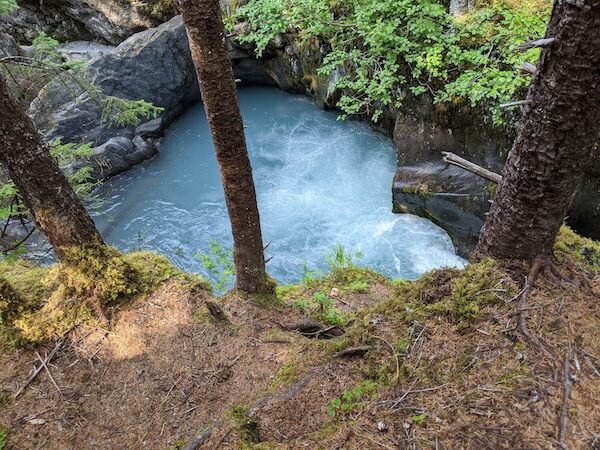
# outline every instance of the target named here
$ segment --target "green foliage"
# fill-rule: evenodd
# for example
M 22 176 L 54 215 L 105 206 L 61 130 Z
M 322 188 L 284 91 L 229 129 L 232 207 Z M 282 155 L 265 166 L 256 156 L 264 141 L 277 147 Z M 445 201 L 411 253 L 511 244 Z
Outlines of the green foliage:
M 90 144 L 73 144 L 75 143 L 62 144 L 60 140 L 55 140 L 50 143 L 51 149 L 51 153 L 57 160 L 60 168 L 64 170 L 70 165 L 82 159 L 88 158 L 93 155 L 93 149 Z M 93 189 L 98 186 L 98 182 L 93 181 L 92 174 L 92 168 L 89 166 L 84 166 L 74 172 L 67 175 L 69 182 L 75 193 L 85 200 L 90 200 Z
M 600 242 L 590 239 L 582 237 L 575 233 L 572 229 L 564 224 L 559 231 L 554 247 L 556 257 L 561 261 L 568 259 L 576 263 L 581 264 L 594 271 L 600 271 Z
M 21 261 L 10 263 L 5 261 L 0 263 L 0 338 L 3 343 L 14 346 L 26 342 L 38 343 L 53 337 L 62 336 L 76 326 L 97 321 L 98 311 L 128 301 L 136 295 L 146 295 L 168 280 L 175 279 L 191 289 L 207 289 L 207 285 L 198 277 L 188 275 L 176 268 L 165 258 L 149 252 L 142 252 L 122 255 L 112 248 L 91 247 L 84 249 L 69 249 L 67 253 L 70 263 L 43 268 Z
M 474 106 L 482 104 L 490 108 L 494 121 L 499 124 L 503 119 L 497 106 L 514 98 L 529 82 L 514 69 L 525 61 L 535 62 L 538 54 L 535 50 L 525 53 L 515 52 L 515 44 L 543 36 L 548 19 L 551 1 L 528 0 L 521 5 L 498 0 L 482 4 L 474 13 L 458 20 L 451 16 L 442 2 L 434 0 L 352 0 L 343 3 L 323 0 L 251 0 L 237 10 L 236 19 L 249 21 L 249 32 L 239 37 L 239 41 L 254 44 L 258 56 L 262 55 L 271 40 L 281 33 L 296 32 L 303 38 L 315 36 L 328 42 L 333 49 L 324 59 L 320 72 L 326 76 L 337 70 L 339 75 L 334 87 L 343 92 L 338 104 L 344 116 L 364 114 L 376 121 L 381 117 L 383 107 L 399 108 L 407 96 L 418 96 L 428 92 L 439 102 L 460 102 L 465 100 Z M 535 1 L 536 8 L 529 7 Z
M 59 64 L 62 60 L 62 56 L 58 50 L 60 43 L 59 41 L 46 34 L 45 32 L 40 32 L 37 37 L 33 39 L 32 43 L 34 55 L 34 59 L 51 64 Z
M 15 11 L 19 7 L 17 1 L 15 0 L 0 0 L 0 16 L 8 14 Z
M 327 295 L 321 292 L 317 292 L 309 299 L 303 298 L 295 300 L 293 303 L 296 307 L 306 314 L 319 320 L 335 326 L 343 326 L 347 324 L 349 320 L 347 316 L 337 310 L 334 300 Z
M 242 440 L 244 445 L 258 443 L 260 440 L 258 422 L 249 416 L 247 409 L 239 405 L 235 405 L 230 409 L 229 414 L 236 424 L 237 426 L 238 432 Z
M 411 420 L 414 424 L 419 426 L 424 424 L 425 420 L 427 416 L 426 414 L 422 414 L 418 415 L 415 415 L 410 417 Z
M 344 391 L 341 396 L 332 400 L 327 407 L 327 414 L 332 417 L 334 417 L 340 413 L 344 414 L 352 411 L 361 410 L 364 406 L 364 399 L 377 393 L 377 386 L 372 380 L 363 380 L 352 389 L 347 391 Z
M 549 2 L 542 5 L 541 9 L 532 10 L 525 5 L 517 9 L 497 0 L 487 7 L 477 10 L 462 21 L 456 23 L 462 49 L 462 57 L 457 60 L 457 65 L 461 70 L 458 76 L 445 86 L 444 90 L 439 93 L 437 100 L 441 102 L 456 101 L 467 99 L 472 106 L 482 103 L 490 105 L 493 120 L 497 123 L 502 123 L 502 112 L 497 105 L 514 99 L 529 85 L 529 77 L 519 73 L 517 69 L 527 62 L 536 64 L 540 51 L 535 49 L 524 52 L 517 51 L 516 46 L 527 41 L 544 35 L 549 15 Z
M 6 447 L 8 436 L 8 431 L 2 427 L 0 427 L 0 450 L 2 450 Z
M 356 258 L 362 258 L 363 256 L 362 252 L 350 253 L 341 245 L 337 243 L 330 254 L 325 258 L 332 271 L 334 278 L 338 278 L 346 270 L 356 267 L 354 260 Z
M 157 118 L 159 114 L 163 112 L 164 108 L 156 106 L 144 100 L 128 100 L 113 96 L 106 96 L 103 101 L 101 120 L 105 123 L 112 127 L 125 127 L 138 125 L 142 119 L 153 119 Z
M 226 289 L 232 285 L 235 274 L 235 269 L 231 250 L 225 248 L 219 243 L 212 240 L 209 244 L 209 249 L 208 253 L 199 252 L 194 257 L 199 258 L 202 266 L 209 274 L 210 278 L 214 280 L 214 288 L 216 292 L 223 293 Z
M 251 43 L 256 46 L 256 52 L 259 57 L 263 54 L 269 43 L 275 36 L 288 30 L 290 26 L 291 17 L 286 13 L 289 0 L 253 0 L 238 8 L 234 18 L 244 18 L 248 20 L 251 28 L 251 33 L 239 37 L 240 43 Z

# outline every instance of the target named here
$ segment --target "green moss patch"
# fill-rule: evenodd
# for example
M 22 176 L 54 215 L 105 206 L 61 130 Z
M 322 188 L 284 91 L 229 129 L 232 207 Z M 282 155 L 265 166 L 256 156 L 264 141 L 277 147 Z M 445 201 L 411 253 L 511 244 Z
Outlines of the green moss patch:
M 554 247 L 555 255 L 559 261 L 570 260 L 574 262 L 583 264 L 588 268 L 596 271 L 600 270 L 600 242 L 590 239 L 582 237 L 577 234 L 565 224 L 559 231 Z
M 141 252 L 123 255 L 111 248 L 97 247 L 85 249 L 73 249 L 68 252 L 69 264 L 57 264 L 45 269 L 22 261 L 0 263 L 0 341 L 11 346 L 27 343 L 38 343 L 51 338 L 61 337 L 78 325 L 93 323 L 105 318 L 104 312 L 130 300 L 136 296 L 149 294 L 167 280 L 175 278 L 191 289 L 209 289 L 208 285 L 198 277 L 186 274 L 172 265 L 166 258 L 149 252 Z

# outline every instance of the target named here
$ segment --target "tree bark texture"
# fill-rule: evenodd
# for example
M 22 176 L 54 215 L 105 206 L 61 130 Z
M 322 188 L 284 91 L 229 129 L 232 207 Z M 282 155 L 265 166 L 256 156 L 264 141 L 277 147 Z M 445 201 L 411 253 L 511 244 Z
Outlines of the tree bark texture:
M 574 196 L 583 178 L 585 169 L 590 163 L 594 149 L 600 138 L 600 0 L 564 0 L 555 4 L 546 37 L 556 38 L 553 45 L 543 50 L 527 96 L 531 102 L 524 107 L 524 114 L 517 137 L 509 154 L 496 195 L 480 237 L 477 252 L 500 258 L 530 259 L 551 254 L 556 236 Z
M 234 241 L 234 261 L 236 272 L 236 285 L 239 290 L 249 293 L 261 292 L 266 287 L 266 273 L 260 222 L 252 171 L 248 155 L 242 119 L 239 109 L 234 74 L 228 55 L 222 19 L 218 0 L 180 0 L 183 17 L 198 78 L 204 105 L 220 170 Z
M 31 120 L 25 113 L 10 90 L 4 78 L 0 74 L 0 161 L 15 184 L 25 205 L 32 215 L 35 222 L 48 238 L 61 261 L 66 262 L 67 255 L 64 250 L 74 246 L 103 245 L 103 241 L 87 211 L 69 184 L 65 176 L 60 169 L 56 160 L 50 153 L 50 149 L 35 128 Z

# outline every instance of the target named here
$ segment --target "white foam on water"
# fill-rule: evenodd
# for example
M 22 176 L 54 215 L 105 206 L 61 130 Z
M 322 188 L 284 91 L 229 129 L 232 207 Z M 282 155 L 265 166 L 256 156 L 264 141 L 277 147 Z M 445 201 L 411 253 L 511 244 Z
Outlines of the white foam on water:
M 393 278 L 414 278 L 427 271 L 444 266 L 462 266 L 465 262 L 455 254 L 451 241 L 445 232 L 427 220 L 409 215 L 396 215 L 391 212 L 391 185 L 395 169 L 395 153 L 391 141 L 358 122 L 337 120 L 336 114 L 319 110 L 309 100 L 270 88 L 244 88 L 239 91 L 240 102 L 257 191 L 264 241 L 272 242 L 266 254 L 273 257 L 268 266 L 269 273 L 282 284 L 301 280 L 305 262 L 311 270 L 328 271 L 326 256 L 337 243 L 352 253 L 360 252 L 364 256 L 356 262 Z M 194 254 L 207 250 L 211 239 L 230 247 L 232 239 L 221 185 L 206 119 L 201 105 L 195 105 L 167 130 L 158 157 L 109 182 L 100 191 L 107 199 L 104 211 L 96 219 L 107 240 L 124 250 L 151 249 L 166 255 L 185 270 L 204 273 Z

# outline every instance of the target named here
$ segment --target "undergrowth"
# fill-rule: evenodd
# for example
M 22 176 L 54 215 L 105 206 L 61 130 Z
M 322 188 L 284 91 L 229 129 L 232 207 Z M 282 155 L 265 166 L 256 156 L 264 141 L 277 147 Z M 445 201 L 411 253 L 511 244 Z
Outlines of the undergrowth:
M 335 88 L 341 91 L 342 95 L 337 105 L 345 116 L 364 113 L 376 122 L 382 114 L 382 106 L 397 108 L 410 96 L 431 95 L 440 103 L 469 103 L 474 106 L 481 104 L 488 108 L 495 123 L 500 124 L 505 120 L 498 105 L 515 99 L 529 83 L 529 79 L 517 71 L 524 62 L 536 63 L 540 51 L 518 52 L 516 45 L 544 36 L 552 2 L 536 0 L 517 2 L 494 0 L 479 2 L 475 11 L 458 19 L 447 13 L 447 6 L 440 1 L 390 0 L 374 1 L 352 0 L 345 2 L 317 0 L 250 0 L 236 10 L 235 20 L 248 22 L 248 32 L 237 37 L 240 42 L 253 44 L 259 57 L 267 50 L 270 42 L 280 33 L 294 33 L 302 45 L 317 37 L 329 47 L 319 74 L 327 76 L 336 75 Z

